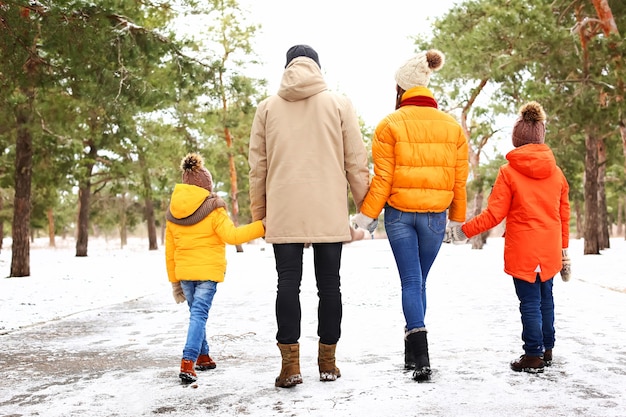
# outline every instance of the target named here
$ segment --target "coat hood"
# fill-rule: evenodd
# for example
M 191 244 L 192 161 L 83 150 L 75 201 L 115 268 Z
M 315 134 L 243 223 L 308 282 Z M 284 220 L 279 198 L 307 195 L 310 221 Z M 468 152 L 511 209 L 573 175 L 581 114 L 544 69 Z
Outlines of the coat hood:
M 185 184 L 176 184 L 171 197 L 170 206 L 170 211 L 173 216 L 178 219 L 182 219 L 188 217 L 198 209 L 210 194 L 208 190 L 197 186 Z
M 218 196 L 214 193 L 210 193 L 204 188 L 198 186 L 185 184 L 176 184 L 172 195 L 168 212 L 166 214 L 166 219 L 171 222 L 182 225 L 191 225 L 199 222 L 210 214 L 214 210 L 219 207 L 227 208 L 225 202 Z
M 308 98 L 321 92 L 327 90 L 327 86 L 319 67 L 314 60 L 306 57 L 297 57 L 292 60 L 284 71 L 278 93 L 279 96 L 285 100 L 292 102 L 302 100 Z
M 551 149 L 545 144 L 528 144 L 519 147 L 509 152 L 505 157 L 509 162 L 511 167 L 517 171 L 530 178 L 537 179 L 541 179 L 549 177 L 557 167 L 555 158 Z

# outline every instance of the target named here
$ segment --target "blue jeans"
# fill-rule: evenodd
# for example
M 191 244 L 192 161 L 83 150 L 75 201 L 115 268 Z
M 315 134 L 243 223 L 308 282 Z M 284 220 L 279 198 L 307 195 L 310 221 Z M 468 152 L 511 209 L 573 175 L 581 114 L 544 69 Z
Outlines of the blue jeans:
M 303 243 L 273 244 L 278 277 L 277 294 L 275 307 L 278 330 L 276 337 L 277 341 L 282 344 L 293 344 L 298 342 L 301 332 L 301 307 L 299 295 L 303 271 Z M 322 344 L 332 345 L 337 343 L 341 334 L 342 308 L 342 298 L 340 288 L 340 267 L 343 243 L 313 243 L 314 266 L 318 296 L 318 327 L 317 332 Z
M 446 224 L 446 213 L 417 213 L 403 212 L 386 205 L 384 215 L 385 229 L 391 246 L 400 276 L 402 292 L 402 306 L 406 322 L 406 331 L 425 327 L 425 316 L 427 304 L 426 289 L 426 282 L 428 274 L 441 246 L 444 237 Z
M 181 286 L 188 303 L 190 314 L 189 324 L 187 334 L 187 338 L 183 352 L 183 359 L 191 360 L 195 362 L 200 354 L 209 354 L 209 346 L 206 339 L 206 324 L 208 316 L 217 287 L 217 282 L 211 281 L 181 281 Z
M 522 333 L 523 347 L 525 354 L 529 356 L 541 356 L 545 349 L 553 349 L 555 341 L 554 316 L 553 283 L 553 277 L 545 282 L 541 282 L 539 275 L 536 276 L 536 281 L 532 283 L 519 279 L 513 278 L 516 293 L 520 303 L 519 307 L 523 329 Z

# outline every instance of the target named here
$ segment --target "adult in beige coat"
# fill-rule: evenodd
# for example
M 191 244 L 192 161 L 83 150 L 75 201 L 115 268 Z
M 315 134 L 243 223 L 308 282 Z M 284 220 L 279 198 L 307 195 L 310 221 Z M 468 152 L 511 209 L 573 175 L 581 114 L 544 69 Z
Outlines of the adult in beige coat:
M 278 93 L 262 101 L 258 106 L 251 131 L 249 151 L 251 212 L 254 220 L 266 218 L 266 242 L 273 244 L 278 280 L 276 304 L 277 333 L 276 337 L 282 357 L 282 369 L 274 384 L 279 387 L 290 387 L 302 382 L 299 363 L 299 343 L 301 324 L 301 310 L 299 297 L 305 244 L 311 244 L 314 255 L 314 266 L 319 299 L 318 311 L 319 361 L 320 381 L 332 381 L 341 376 L 339 369 L 335 366 L 335 349 L 341 333 L 342 304 L 339 275 L 343 242 L 351 240 L 348 205 L 348 186 L 358 210 L 370 185 L 366 151 L 355 111 L 349 99 L 329 91 L 322 75 L 317 52 L 308 45 L 295 45 L 287 51 L 287 61 Z

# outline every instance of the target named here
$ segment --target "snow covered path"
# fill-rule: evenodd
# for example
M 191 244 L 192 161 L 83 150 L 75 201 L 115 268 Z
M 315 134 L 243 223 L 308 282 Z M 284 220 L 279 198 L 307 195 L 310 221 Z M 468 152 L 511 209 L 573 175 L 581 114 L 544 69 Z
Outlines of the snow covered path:
M 394 262 L 387 240 L 360 241 L 344 246 L 342 273 L 344 309 L 343 333 L 337 349 L 337 360 L 343 376 L 335 382 L 320 383 L 317 370 L 317 300 L 312 271 L 312 251 L 307 251 L 302 291 L 303 318 L 301 361 L 304 383 L 292 389 L 277 389 L 272 384 L 280 369 L 280 355 L 275 343 L 274 303 L 276 280 L 271 247 L 261 242 L 244 246 L 244 253 L 237 253 L 230 247 L 227 280 L 218 287 L 207 330 L 217 369 L 199 374 L 198 388 L 180 386 L 177 376 L 187 323 L 186 307 L 174 304 L 165 274 L 162 250 L 149 252 L 141 245 L 120 250 L 94 244 L 88 258 L 74 258 L 71 243 L 60 249 L 34 248 L 31 254 L 32 277 L 0 279 L 0 416 L 109 417 L 220 415 L 271 416 L 518 416 L 626 416 L 626 335 L 623 319 L 626 308 L 626 241 L 614 238 L 611 249 L 598 256 L 582 256 L 582 241 L 572 241 L 573 280 L 566 283 L 555 277 L 557 343 L 554 352 L 555 364 L 540 375 L 511 372 L 508 362 L 521 354 L 521 322 L 511 279 L 502 272 L 502 239 L 492 237 L 483 251 L 472 250 L 468 245 L 444 245 L 428 280 L 428 323 L 433 383 L 416 384 L 403 367 L 403 319 L 400 304 L 400 287 Z M 0 253 L 0 272 L 7 277 L 10 264 L 10 251 Z

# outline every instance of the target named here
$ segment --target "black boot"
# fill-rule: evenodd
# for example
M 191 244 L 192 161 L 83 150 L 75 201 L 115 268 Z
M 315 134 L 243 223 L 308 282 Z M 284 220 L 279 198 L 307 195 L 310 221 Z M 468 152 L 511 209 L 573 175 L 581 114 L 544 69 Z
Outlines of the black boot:
M 415 360 L 415 370 L 413 374 L 413 379 L 416 381 L 421 382 L 430 380 L 432 372 L 430 366 L 428 350 L 427 333 L 425 329 L 419 331 L 415 331 L 407 335 L 407 341 L 414 356 Z
M 404 369 L 406 370 L 410 370 L 415 369 L 416 366 L 415 359 L 413 352 L 409 343 L 405 337 L 404 343 L 405 347 L 404 356 Z

